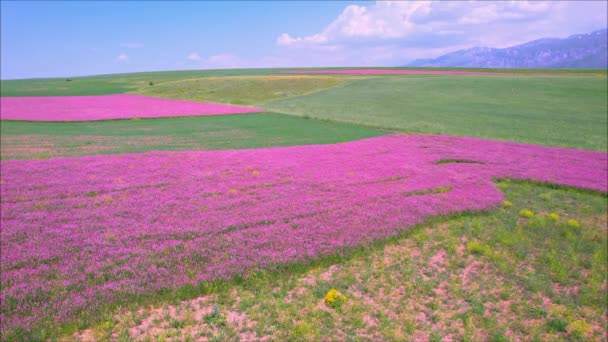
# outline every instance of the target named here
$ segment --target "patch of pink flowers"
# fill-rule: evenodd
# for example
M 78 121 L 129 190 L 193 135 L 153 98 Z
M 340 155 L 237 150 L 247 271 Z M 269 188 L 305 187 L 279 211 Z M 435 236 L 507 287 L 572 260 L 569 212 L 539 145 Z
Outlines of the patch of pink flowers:
M 87 121 L 136 118 L 150 118 L 234 114 L 262 112 L 263 110 L 254 108 L 212 103 L 205 103 L 172 99 L 164 99 L 139 95 L 123 94 L 115 95 L 87 96 L 59 96 L 37 97 L 0 97 L 0 120 L 55 121 Z
M 596 152 L 466 138 L 425 135 L 393 135 L 340 144 L 242 150 L 187 152 L 157 152 L 34 160 L 1 161 L 1 273 L 2 329 L 22 328 L 27 330 L 40 324 L 42 319 L 49 317 L 59 322 L 70 320 L 83 311 L 91 310 L 129 294 L 144 294 L 159 290 L 244 274 L 257 269 L 272 269 L 290 262 L 302 262 L 403 232 L 433 216 L 496 208 L 504 198 L 491 179 L 508 178 L 542 181 L 606 192 L 608 188 L 608 153 Z M 448 160 L 466 160 L 473 163 L 437 163 Z
M 473 71 L 443 70 L 426 70 L 404 69 L 334 69 L 336 70 L 328 69 L 323 69 L 319 70 L 297 70 L 291 71 L 288 73 L 307 74 L 342 74 L 365 75 L 504 75 L 509 73 Z

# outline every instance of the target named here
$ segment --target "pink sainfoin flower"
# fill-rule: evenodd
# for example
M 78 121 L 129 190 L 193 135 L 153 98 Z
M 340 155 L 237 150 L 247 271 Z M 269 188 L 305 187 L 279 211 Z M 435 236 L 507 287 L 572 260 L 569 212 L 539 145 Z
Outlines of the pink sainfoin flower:
M 263 110 L 254 108 L 212 103 L 205 103 L 172 99 L 165 99 L 138 95 L 124 94 L 116 95 L 88 96 L 60 96 L 38 97 L 0 97 L 0 120 L 57 121 L 82 121 L 139 118 L 215 115 L 236 114 L 260 112 Z
M 500 206 L 504 198 L 491 179 L 506 178 L 535 180 L 607 192 L 607 153 L 464 138 L 424 135 L 393 135 L 339 144 L 244 150 L 189 152 L 159 152 L 34 160 L 1 161 L 1 273 L 2 329 L 21 327 L 28 330 L 49 315 L 59 321 L 69 320 L 83 310 L 91 310 L 124 294 L 145 294 L 161 289 L 240 275 L 256 269 L 270 269 L 285 263 L 303 261 L 397 234 L 433 216 L 465 211 L 480 211 Z M 464 160 L 477 163 L 436 163 L 441 160 Z

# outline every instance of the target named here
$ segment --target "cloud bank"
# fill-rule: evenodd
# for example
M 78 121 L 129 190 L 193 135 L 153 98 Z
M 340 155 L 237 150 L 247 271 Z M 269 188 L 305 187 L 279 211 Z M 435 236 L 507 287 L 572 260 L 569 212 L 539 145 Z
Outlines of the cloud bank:
M 545 37 L 563 37 L 578 33 L 584 33 L 606 27 L 608 4 L 602 1 L 470 1 L 380 1 L 367 6 L 349 5 L 326 27 L 310 35 L 294 36 L 286 32 L 276 37 L 276 44 L 285 55 L 292 51 L 295 59 L 299 56 L 309 59 L 323 51 L 332 53 L 323 61 L 345 65 L 379 65 L 404 62 L 419 58 L 433 57 L 447 52 L 475 46 L 506 47 Z

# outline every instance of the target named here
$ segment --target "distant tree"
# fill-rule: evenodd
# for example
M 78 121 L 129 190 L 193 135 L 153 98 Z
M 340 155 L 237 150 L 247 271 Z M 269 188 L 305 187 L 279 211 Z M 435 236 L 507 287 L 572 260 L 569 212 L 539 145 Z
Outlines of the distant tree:
M 153 86 L 154 84 L 154 82 L 150 81 L 149 82 L 149 86 Z
M 66 78 L 66 82 L 68 82 L 73 81 L 69 78 Z

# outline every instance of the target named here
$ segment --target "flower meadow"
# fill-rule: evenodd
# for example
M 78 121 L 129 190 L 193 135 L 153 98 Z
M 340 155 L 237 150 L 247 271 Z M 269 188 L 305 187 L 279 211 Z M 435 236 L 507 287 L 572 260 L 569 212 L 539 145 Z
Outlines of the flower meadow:
M 122 94 L 114 95 L 88 96 L 55 96 L 33 97 L 0 97 L 0 119 L 6 120 L 53 121 L 79 121 L 144 118 L 233 114 L 238 114 L 262 112 L 260 109 L 222 104 L 196 102 L 172 99 L 164 99 L 139 95 Z
M 508 75 L 508 73 L 491 72 L 471 71 L 445 70 L 422 70 L 400 69 L 337 69 L 333 70 L 331 69 L 322 69 L 320 70 L 297 70 L 291 71 L 288 73 L 309 74 L 330 74 L 363 75 Z
M 66 322 L 83 312 L 117 301 L 125 295 L 135 295 L 246 274 L 251 271 L 273 269 L 292 262 L 303 262 L 401 233 L 433 216 L 498 208 L 504 203 L 503 195 L 492 180 L 498 177 L 546 182 L 608 192 L 608 157 L 606 153 L 467 138 L 426 135 L 390 135 L 345 143 L 260 149 L 189 152 L 157 152 L 32 160 L 2 160 L 0 256 L 2 310 L 0 317 L 2 331 L 20 328 L 28 331 L 50 318 L 58 322 Z

